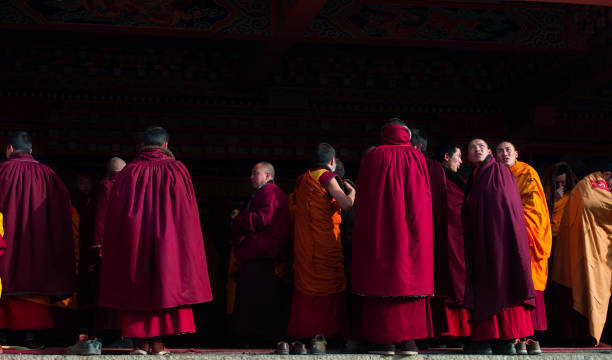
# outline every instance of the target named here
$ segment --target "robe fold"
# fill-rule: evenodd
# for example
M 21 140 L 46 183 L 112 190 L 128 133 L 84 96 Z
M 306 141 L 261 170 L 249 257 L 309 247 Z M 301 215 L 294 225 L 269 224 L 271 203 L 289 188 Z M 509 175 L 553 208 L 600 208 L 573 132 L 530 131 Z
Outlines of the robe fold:
M 579 182 L 570 193 L 569 197 L 560 227 L 552 263 L 551 280 L 567 288 L 571 288 L 574 309 L 588 320 L 588 327 L 590 335 L 599 343 L 607 316 L 612 284 L 612 259 L 609 255 L 609 250 L 612 243 L 612 195 L 601 173 L 597 172 L 589 175 Z
M 530 246 L 532 277 L 535 290 L 540 291 L 545 291 L 548 276 L 548 260 L 550 256 L 552 244 L 552 234 L 551 230 L 550 217 L 543 188 L 538 174 L 533 168 L 524 162 L 517 161 L 510 169 L 515 177 L 517 182 L 527 225 L 527 230 Z
M 368 341 L 380 344 L 388 344 L 433 336 L 429 301 L 423 297 L 434 293 L 432 196 L 427 164 L 423 154 L 410 145 L 410 134 L 405 127 L 387 124 L 382 131 L 382 145 L 369 152 L 362 160 L 357 185 L 354 213 L 353 248 L 352 292 L 364 296 L 362 304 L 361 335 Z
M 273 339 L 285 336 L 287 327 L 289 311 L 289 292 L 282 279 L 276 275 L 274 267 L 290 259 L 290 232 L 291 228 L 288 198 L 281 188 L 273 183 L 267 183 L 255 191 L 247 207 L 232 221 L 233 249 L 237 267 L 237 283 L 235 305 L 233 311 L 234 331 L 239 334 Z
M 352 292 L 363 295 L 400 297 L 432 295 L 434 291 L 433 266 L 433 239 L 432 200 L 427 165 L 423 154 L 410 145 L 410 135 L 402 126 L 386 125 L 383 130 L 382 145 L 369 152 L 362 161 L 359 173 L 354 211 L 353 252 L 353 263 L 358 265 L 353 268 Z
M 294 192 L 290 195 L 290 204 L 294 225 L 294 289 L 287 335 L 299 338 L 312 337 L 320 333 L 328 337 L 337 335 L 348 336 L 348 313 L 345 290 L 346 282 L 342 245 L 340 235 L 341 209 L 337 201 L 327 191 L 320 181 L 321 177 L 330 177 L 329 171 L 324 169 L 314 169 L 306 172 L 298 178 Z
M 30 154 L 12 153 L 8 160 L 0 164 L 0 210 L 4 215 L 5 240 L 7 244 L 7 250 L 0 260 L 0 276 L 3 282 L 3 291 L 5 295 L 23 295 L 28 296 L 37 295 L 63 298 L 72 296 L 75 284 L 75 273 L 74 248 L 72 232 L 72 209 L 69 192 L 58 176 L 48 167 L 38 162 Z
M 511 171 L 504 165 L 498 163 L 489 155 L 476 171 L 470 180 L 462 214 L 464 226 L 464 232 L 466 267 L 466 285 L 463 305 L 469 309 L 472 323 L 485 320 L 507 309 L 528 302 L 532 307 L 536 296 L 531 273 L 531 263 L 527 227 L 517 183 Z
M 148 312 L 152 318 L 161 311 L 173 311 L 176 315 L 184 306 L 210 301 L 212 297 L 207 268 L 204 244 L 196 199 L 189 173 L 183 164 L 172 157 L 166 149 L 145 149 L 117 175 L 110 194 L 104 235 L 100 285 L 99 306 L 131 312 Z M 173 327 L 173 333 L 185 332 L 184 329 Z M 126 316 L 124 312 L 124 330 Z

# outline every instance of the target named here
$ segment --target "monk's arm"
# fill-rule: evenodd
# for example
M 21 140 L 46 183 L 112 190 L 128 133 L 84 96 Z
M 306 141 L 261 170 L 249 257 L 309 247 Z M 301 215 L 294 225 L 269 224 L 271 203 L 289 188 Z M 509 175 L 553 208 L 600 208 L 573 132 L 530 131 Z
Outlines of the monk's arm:
M 347 211 L 351 209 L 353 205 L 355 197 L 355 191 L 353 187 L 348 184 L 346 185 L 349 192 L 348 194 L 345 194 L 343 190 L 340 187 L 337 180 L 334 178 L 329 181 L 326 187 L 326 189 L 331 196 L 338 201 L 338 203 L 343 210 Z
M 528 185 L 528 189 L 524 194 L 522 198 L 525 217 L 527 225 L 528 236 L 530 240 L 530 245 L 533 250 L 533 255 L 539 260 L 548 259 L 551 253 L 552 239 L 550 223 L 550 219 L 547 208 L 546 202 L 538 189 L 535 181 L 531 181 Z
M 245 233 L 252 233 L 263 230 L 269 226 L 270 226 L 275 211 L 278 207 L 279 203 L 277 198 L 273 195 L 267 199 L 262 207 L 251 211 L 244 212 L 238 215 L 231 224 L 235 231 Z

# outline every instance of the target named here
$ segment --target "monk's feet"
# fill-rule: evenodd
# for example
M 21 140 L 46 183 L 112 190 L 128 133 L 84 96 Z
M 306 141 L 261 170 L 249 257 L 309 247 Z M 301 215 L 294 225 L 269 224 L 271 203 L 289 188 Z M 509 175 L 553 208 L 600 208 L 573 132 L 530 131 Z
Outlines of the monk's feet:
M 146 339 L 138 339 L 136 348 L 130 352 L 130 355 L 148 355 L 151 349 L 150 342 Z
M 494 354 L 497 355 L 516 355 L 517 353 L 514 340 L 498 340 L 493 343 L 492 349 Z
M 464 354 L 487 355 L 492 355 L 493 353 L 490 343 L 482 341 L 477 341 L 479 342 L 468 342 L 464 347 L 463 352 Z
M 151 345 L 151 354 L 154 355 L 169 355 L 170 351 L 166 348 L 164 343 L 162 339 L 160 338 L 156 338 L 152 340 Z
M 396 351 L 396 348 L 394 344 L 371 344 L 369 347 L 368 353 L 371 354 L 382 355 L 387 356 L 391 356 L 395 355 Z
M 327 342 L 325 339 L 324 335 L 320 334 L 318 334 L 312 339 L 311 344 L 311 354 L 316 355 L 322 355 L 326 354 L 326 348 Z

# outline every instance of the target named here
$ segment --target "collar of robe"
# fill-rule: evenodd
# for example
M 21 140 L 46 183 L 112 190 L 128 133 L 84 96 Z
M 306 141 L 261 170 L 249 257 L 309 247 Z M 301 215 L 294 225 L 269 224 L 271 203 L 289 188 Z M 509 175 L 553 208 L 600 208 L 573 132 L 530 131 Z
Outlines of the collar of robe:
M 381 138 L 381 143 L 384 145 L 409 145 L 411 137 L 410 132 L 407 128 L 399 125 L 387 125 L 383 127 Z
M 168 149 L 164 147 L 155 145 L 150 145 L 148 146 L 144 146 L 140 148 L 139 154 L 141 153 L 157 151 L 160 151 L 164 153 L 173 159 L 175 159 L 175 157 L 173 153 Z
M 27 160 L 34 161 L 33 155 L 28 151 L 21 150 L 17 150 L 10 154 L 9 159 L 14 160 L 29 161 Z

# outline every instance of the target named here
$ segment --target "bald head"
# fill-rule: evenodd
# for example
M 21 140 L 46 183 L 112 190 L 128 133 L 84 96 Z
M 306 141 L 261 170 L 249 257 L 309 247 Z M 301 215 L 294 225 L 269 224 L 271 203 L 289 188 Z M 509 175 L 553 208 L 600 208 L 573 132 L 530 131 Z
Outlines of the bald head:
M 118 157 L 113 157 L 108 161 L 107 166 L 107 173 L 118 172 L 122 170 L 126 165 L 125 161 L 122 159 Z
M 518 157 L 518 152 L 513 144 L 507 141 L 504 141 L 497 145 L 495 152 L 495 156 L 497 161 L 509 167 L 514 166 Z
M 487 157 L 487 156 L 491 154 L 491 151 L 487 143 L 483 139 L 478 138 L 471 140 L 468 144 L 468 159 L 472 164 L 477 165 L 483 162 Z
M 252 186 L 255 189 L 264 184 L 270 181 L 274 180 L 275 174 L 275 170 L 272 164 L 268 162 L 263 161 L 258 163 L 253 166 L 250 178 Z

